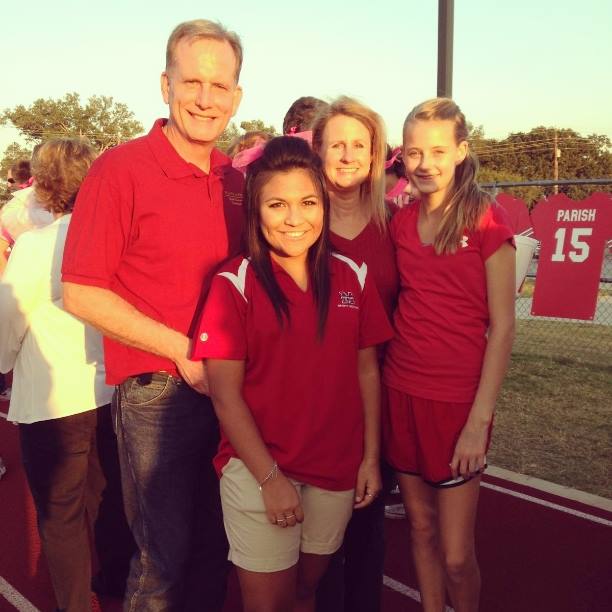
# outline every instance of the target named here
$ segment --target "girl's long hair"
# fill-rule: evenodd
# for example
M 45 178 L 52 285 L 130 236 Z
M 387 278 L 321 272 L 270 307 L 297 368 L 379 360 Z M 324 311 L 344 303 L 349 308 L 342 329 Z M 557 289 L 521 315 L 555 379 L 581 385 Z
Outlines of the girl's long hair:
M 307 142 L 298 137 L 282 136 L 274 138 L 267 143 L 261 157 L 248 166 L 246 177 L 245 198 L 246 202 L 246 250 L 254 270 L 270 300 L 280 324 L 290 321 L 289 302 L 279 285 L 273 272 L 270 254 L 270 246 L 264 237 L 260 225 L 260 196 L 263 187 L 274 173 L 303 169 L 309 173 L 323 204 L 324 215 L 322 232 L 316 242 L 310 247 L 307 257 L 309 280 L 312 284 L 314 298 L 317 306 L 318 318 L 317 332 L 320 339 L 323 337 L 327 318 L 330 295 L 330 278 L 329 263 L 330 259 L 329 220 L 330 208 L 321 161 L 311 149 Z
M 479 164 L 476 156 L 468 149 L 466 157 L 456 168 L 454 178 L 443 203 L 443 214 L 440 226 L 434 242 L 434 247 L 437 254 L 450 254 L 456 251 L 466 230 L 471 231 L 477 229 L 481 218 L 491 204 L 491 197 L 477 185 L 476 178 Z M 465 116 L 454 101 L 448 98 L 435 98 L 417 105 L 409 114 L 404 123 L 404 135 L 409 124 L 415 121 L 448 120 L 454 123 L 455 140 L 457 144 L 468 140 L 468 129 Z

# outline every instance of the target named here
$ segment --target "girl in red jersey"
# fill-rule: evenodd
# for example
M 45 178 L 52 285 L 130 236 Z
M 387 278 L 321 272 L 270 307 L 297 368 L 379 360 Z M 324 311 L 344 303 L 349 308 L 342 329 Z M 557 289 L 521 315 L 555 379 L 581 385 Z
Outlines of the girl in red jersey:
M 220 475 L 224 521 L 230 545 L 229 558 L 237 567 L 246 611 L 314 610 L 314 591 L 331 555 L 339 548 L 353 508 L 366 507 L 380 491 L 379 458 L 379 390 L 376 345 L 389 339 L 392 333 L 366 265 L 329 251 L 329 202 L 320 161 L 301 138 L 281 137 L 269 141 L 260 157 L 248 167 L 246 182 L 247 246 L 245 255 L 230 261 L 214 278 L 200 321 L 194 357 L 207 359 L 210 391 L 223 433 L 215 464 Z
M 468 131 L 464 115 L 451 99 L 438 98 L 418 105 L 409 114 L 404 125 L 403 157 L 409 181 L 418 189 L 421 198 L 397 213 L 391 223 L 391 235 L 396 247 L 400 281 L 400 296 L 394 319 L 396 334 L 388 346 L 383 378 L 389 398 L 383 425 L 386 457 L 397 472 L 402 496 L 411 525 L 412 549 L 425 611 L 443 611 L 446 588 L 456 612 L 477 611 L 479 598 L 480 576 L 474 548 L 474 527 L 481 472 L 485 466 L 496 397 L 507 368 L 514 332 L 514 256 L 513 238 L 504 213 L 476 184 L 477 163 L 467 144 Z

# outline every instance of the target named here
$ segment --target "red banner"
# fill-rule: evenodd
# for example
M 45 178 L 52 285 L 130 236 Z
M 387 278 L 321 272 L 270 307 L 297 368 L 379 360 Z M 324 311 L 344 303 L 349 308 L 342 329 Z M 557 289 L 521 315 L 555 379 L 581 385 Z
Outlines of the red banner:
M 612 237 L 612 196 L 606 193 L 596 193 L 581 202 L 573 201 L 563 194 L 559 194 L 539 203 L 531 215 L 536 238 L 541 241 L 536 284 L 531 315 L 589 320 L 594 318 L 604 251 L 608 239 Z
M 525 202 L 506 193 L 501 193 L 496 196 L 496 201 L 505 208 L 508 214 L 512 229 L 515 235 L 531 236 L 533 232 L 532 224 L 527 206 Z

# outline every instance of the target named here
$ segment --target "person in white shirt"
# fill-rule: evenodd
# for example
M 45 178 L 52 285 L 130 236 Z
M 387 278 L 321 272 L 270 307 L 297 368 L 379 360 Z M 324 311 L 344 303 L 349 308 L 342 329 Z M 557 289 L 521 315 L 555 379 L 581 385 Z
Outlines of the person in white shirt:
M 3 274 L 12 246 L 17 238 L 24 232 L 37 227 L 42 227 L 52 222 L 54 218 L 52 214 L 41 205 L 36 199 L 32 185 L 31 166 L 29 160 L 19 160 L 8 169 L 7 184 L 9 189 L 14 195 L 5 205 L 0 208 L 0 277 Z M 11 387 L 5 385 L 4 375 L 0 373 L 0 401 L 10 401 Z
M 44 226 L 53 221 L 53 215 L 37 201 L 32 184 L 34 179 L 31 175 L 31 165 L 29 160 L 19 160 L 8 171 L 7 184 L 12 197 L 5 205 L 0 208 L 0 276 L 3 272 L 12 246 L 21 233 L 30 229 Z M 33 150 L 35 152 L 39 145 Z
M 92 146 L 80 139 L 56 139 L 45 142 L 38 150 L 33 161 L 36 199 L 53 215 L 53 223 L 24 233 L 16 241 L 0 284 L 0 372 L 13 371 L 13 388 L 7 420 L 18 423 L 23 463 L 37 511 L 38 526 L 59 609 L 71 612 L 91 610 L 91 555 L 89 543 L 89 529 L 95 535 L 96 543 L 104 540 L 104 547 L 97 547 L 102 579 L 119 594 L 124 583 L 132 550 L 129 544 L 131 537 L 123 515 L 116 444 L 110 414 L 110 402 L 113 389 L 105 384 L 102 338 L 98 332 L 64 310 L 60 274 L 64 245 L 74 202 L 80 185 L 96 155 Z M 103 498 L 107 510 L 99 512 Z

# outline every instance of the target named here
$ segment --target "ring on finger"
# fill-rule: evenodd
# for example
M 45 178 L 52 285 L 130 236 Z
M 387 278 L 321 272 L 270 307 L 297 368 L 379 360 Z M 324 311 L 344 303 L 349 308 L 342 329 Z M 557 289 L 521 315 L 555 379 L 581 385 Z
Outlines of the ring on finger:
M 292 518 L 295 518 L 295 514 L 291 514 L 289 515 L 285 515 L 285 520 Z

